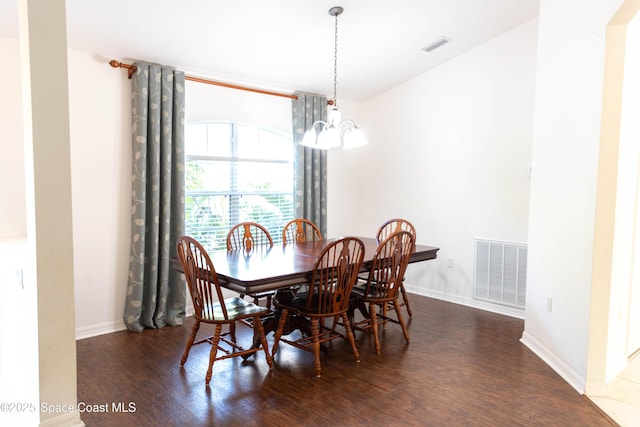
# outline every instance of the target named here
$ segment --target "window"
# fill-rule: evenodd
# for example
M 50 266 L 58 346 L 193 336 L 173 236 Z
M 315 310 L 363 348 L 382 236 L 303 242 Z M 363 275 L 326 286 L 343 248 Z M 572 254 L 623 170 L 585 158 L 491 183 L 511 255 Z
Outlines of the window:
M 255 221 L 266 227 L 272 235 L 274 242 L 281 242 L 281 233 L 283 225 L 294 217 L 293 194 L 294 181 L 293 144 L 291 137 L 271 130 L 249 125 L 226 122 L 211 122 L 186 125 L 186 180 L 185 209 L 186 233 L 200 241 L 209 250 L 226 249 L 226 236 L 232 225 L 244 221 Z

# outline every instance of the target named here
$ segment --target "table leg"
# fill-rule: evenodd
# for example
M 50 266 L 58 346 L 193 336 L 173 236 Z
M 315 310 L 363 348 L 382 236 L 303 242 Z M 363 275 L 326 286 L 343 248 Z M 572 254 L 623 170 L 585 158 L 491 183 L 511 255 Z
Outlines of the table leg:
M 289 315 L 283 331 L 283 335 L 288 335 L 297 330 L 300 330 L 303 336 L 311 336 L 311 327 L 309 322 L 306 318 L 293 315 Z M 272 313 L 262 318 L 262 324 L 266 335 L 276 331 L 280 320 L 281 310 L 276 308 Z M 274 298 L 275 302 L 282 301 L 290 301 L 294 295 L 291 290 L 278 290 Z M 260 344 L 259 338 L 254 333 L 253 348 L 257 348 Z

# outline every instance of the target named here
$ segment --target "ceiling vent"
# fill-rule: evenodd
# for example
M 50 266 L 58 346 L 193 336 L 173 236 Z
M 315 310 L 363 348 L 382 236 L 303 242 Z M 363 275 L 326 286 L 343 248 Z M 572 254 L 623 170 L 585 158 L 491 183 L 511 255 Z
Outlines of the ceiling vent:
M 422 48 L 423 51 L 430 52 L 450 42 L 452 40 L 449 38 L 444 36 L 442 37 L 436 41 Z

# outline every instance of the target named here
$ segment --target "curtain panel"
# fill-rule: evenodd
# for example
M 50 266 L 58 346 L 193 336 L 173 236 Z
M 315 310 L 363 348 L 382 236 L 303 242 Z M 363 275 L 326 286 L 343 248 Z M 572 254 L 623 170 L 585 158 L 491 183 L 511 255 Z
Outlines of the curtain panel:
M 185 223 L 184 212 L 185 169 L 184 162 L 184 115 L 185 97 L 184 72 L 157 65 L 137 62 L 133 64 L 137 69 L 132 78 L 132 191 L 130 265 L 125 306 L 124 321 L 129 330 L 139 332 L 146 328 L 158 328 L 168 325 L 182 325 L 184 320 L 186 296 L 184 278 L 170 267 L 170 258 L 177 257 L 175 242 L 184 232 Z
M 295 177 L 294 192 L 296 216 L 313 221 L 319 228 L 323 236 L 327 236 L 327 151 L 314 149 L 300 145 L 306 131 L 312 127 L 313 123 L 319 120 L 327 121 L 327 97 L 300 92 L 296 92 L 297 99 L 292 100 L 292 114 L 293 136 L 295 155 Z

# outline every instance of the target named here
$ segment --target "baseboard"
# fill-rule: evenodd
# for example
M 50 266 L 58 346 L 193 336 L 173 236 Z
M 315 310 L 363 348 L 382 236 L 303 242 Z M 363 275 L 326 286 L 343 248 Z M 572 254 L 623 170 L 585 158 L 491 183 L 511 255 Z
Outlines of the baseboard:
M 466 306 L 521 319 L 524 319 L 525 314 L 524 310 L 512 307 L 505 306 L 477 300 L 470 298 L 426 289 L 418 287 L 405 283 L 405 287 L 408 292 L 423 296 L 437 299 Z
M 585 378 L 579 374 L 568 365 L 560 359 L 546 347 L 530 335 L 525 331 L 520 341 L 539 357 L 557 373 L 580 394 L 585 394 Z
M 80 417 L 80 413 L 76 410 L 61 414 L 52 418 L 40 422 L 39 427 L 82 427 L 86 426 Z
M 126 330 L 126 327 L 123 320 L 114 321 L 101 323 L 84 327 L 76 328 L 76 340 L 88 338 L 96 336 L 115 332 L 119 331 Z
M 105 334 L 121 331 L 127 329 L 122 319 L 117 321 L 105 322 L 99 324 L 76 328 L 76 340 L 88 338 Z M 193 306 L 189 303 L 185 309 L 186 315 L 184 316 L 189 317 L 193 315 Z

